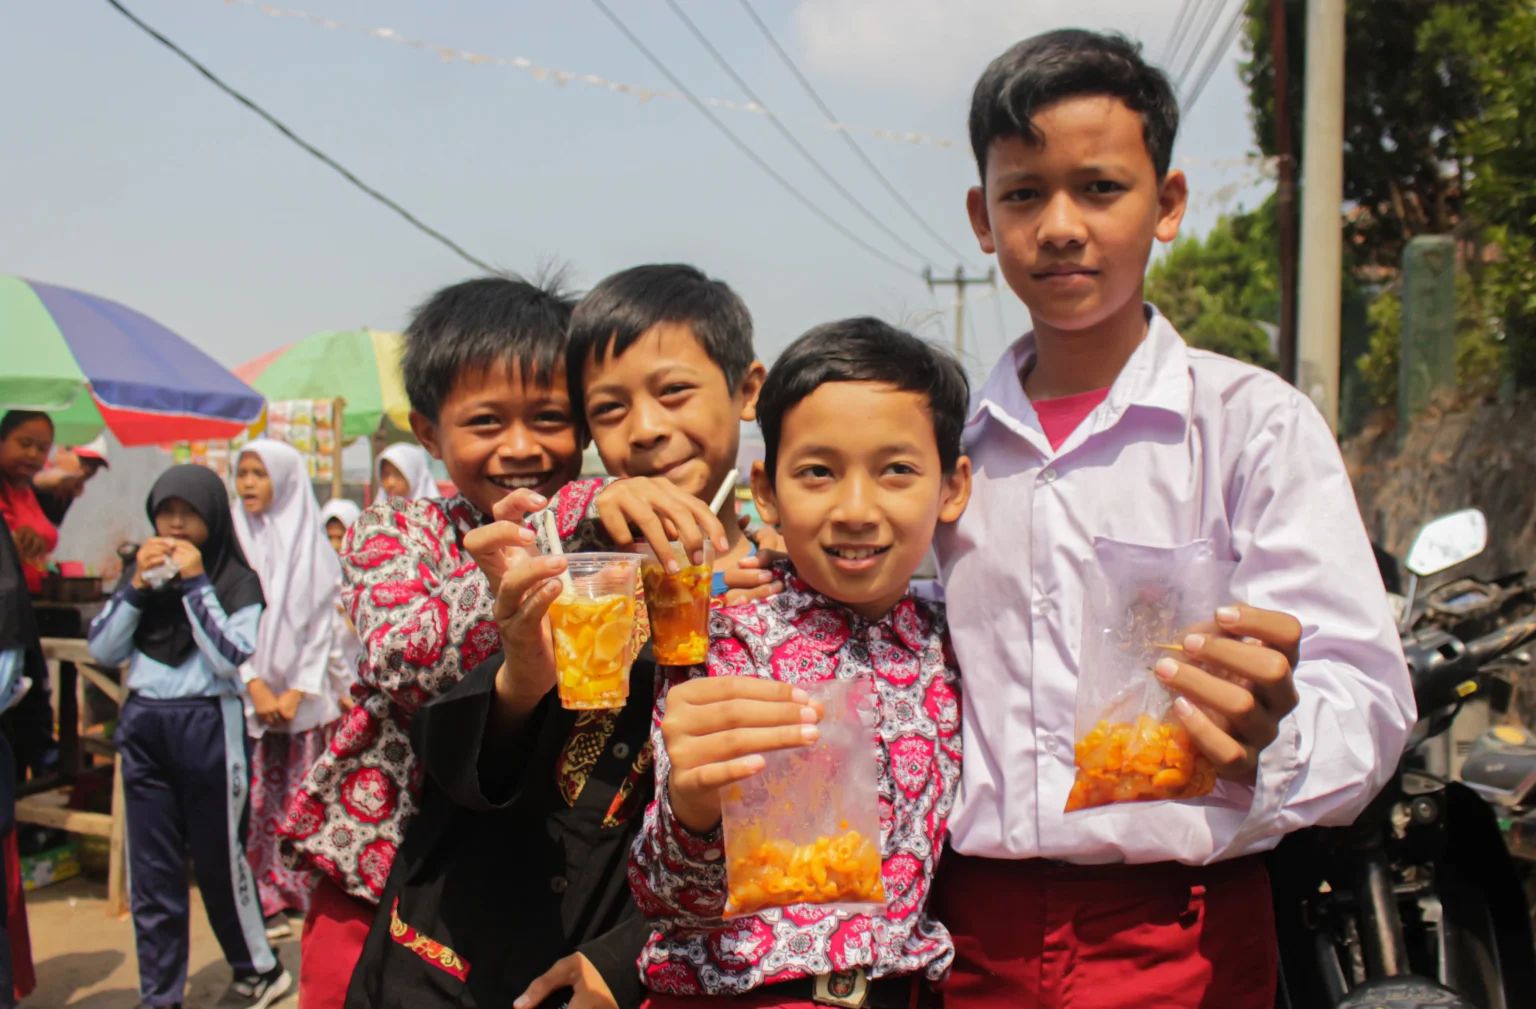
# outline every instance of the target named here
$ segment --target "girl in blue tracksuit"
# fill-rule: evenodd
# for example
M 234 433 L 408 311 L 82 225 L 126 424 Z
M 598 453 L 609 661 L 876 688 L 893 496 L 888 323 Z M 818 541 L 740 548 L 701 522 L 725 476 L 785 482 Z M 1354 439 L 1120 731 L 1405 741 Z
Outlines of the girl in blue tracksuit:
M 209 469 L 185 464 L 170 468 L 153 486 L 146 505 L 157 534 L 145 542 L 107 607 L 91 625 L 88 644 L 96 661 L 127 664 L 127 698 L 121 710 L 116 741 L 121 757 L 128 832 L 131 899 L 139 966 L 142 1007 L 180 1006 L 186 981 L 188 953 L 188 893 L 184 862 L 189 851 L 210 924 L 235 975 L 218 1008 L 266 1009 L 293 985 L 266 939 L 257 893 L 244 852 L 250 783 L 239 667 L 252 655 L 264 602 L 259 580 L 248 564 L 234 534 L 225 484 Z M 170 580 L 156 588 L 160 575 L 174 565 Z

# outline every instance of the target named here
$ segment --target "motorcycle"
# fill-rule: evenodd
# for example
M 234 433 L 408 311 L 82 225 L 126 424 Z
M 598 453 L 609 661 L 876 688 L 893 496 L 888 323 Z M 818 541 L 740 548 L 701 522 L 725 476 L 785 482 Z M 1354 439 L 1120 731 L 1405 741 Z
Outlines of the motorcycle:
M 1276 1009 L 1417 1009 L 1421 1008 L 1526 1009 L 1536 1005 L 1536 951 L 1529 903 L 1521 874 L 1506 848 L 1496 809 L 1477 787 L 1457 780 L 1447 733 L 1472 704 L 1503 713 L 1515 692 L 1511 666 L 1521 661 L 1523 646 L 1536 637 L 1536 582 L 1519 575 L 1488 582 L 1463 577 L 1420 594 L 1420 581 L 1446 573 L 1483 552 L 1487 542 L 1486 521 L 1476 509 L 1440 517 L 1421 529 L 1404 563 L 1410 575 L 1399 623 L 1419 716 L 1393 778 L 1351 826 L 1312 829 L 1289 835 L 1269 858 L 1282 963 Z M 1532 779 L 1524 797 L 1536 790 L 1536 762 L 1532 759 Z M 1482 773 L 1468 757 L 1475 781 Z

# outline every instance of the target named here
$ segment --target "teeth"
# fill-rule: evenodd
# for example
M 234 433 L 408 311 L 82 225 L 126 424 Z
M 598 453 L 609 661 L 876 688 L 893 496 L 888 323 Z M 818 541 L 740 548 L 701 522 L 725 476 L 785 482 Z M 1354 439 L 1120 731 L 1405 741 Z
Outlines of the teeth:
M 832 553 L 841 558 L 851 560 L 859 560 L 866 559 L 882 552 L 882 548 L 874 548 L 832 548 Z
M 543 483 L 545 478 L 545 474 L 533 474 L 524 476 L 495 476 L 488 478 L 494 483 L 502 487 L 510 489 L 524 489 L 536 487 Z

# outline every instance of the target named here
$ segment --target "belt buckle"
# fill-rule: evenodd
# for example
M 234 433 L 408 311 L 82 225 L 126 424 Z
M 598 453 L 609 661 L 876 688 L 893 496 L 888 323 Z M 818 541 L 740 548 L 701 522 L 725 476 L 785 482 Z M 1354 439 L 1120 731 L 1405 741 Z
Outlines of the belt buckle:
M 848 1009 L 861 1009 L 865 1006 L 869 990 L 870 979 L 863 968 L 853 968 L 848 970 L 819 974 L 812 979 L 812 1001 L 819 1005 L 844 1007 Z

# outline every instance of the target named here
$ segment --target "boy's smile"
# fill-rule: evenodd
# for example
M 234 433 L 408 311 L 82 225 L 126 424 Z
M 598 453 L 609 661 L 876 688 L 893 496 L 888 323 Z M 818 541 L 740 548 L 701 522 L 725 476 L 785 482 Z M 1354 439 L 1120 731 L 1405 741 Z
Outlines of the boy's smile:
M 530 488 L 549 498 L 580 472 L 581 451 L 562 368 L 557 370 L 547 385 L 524 380 L 520 367 L 500 365 L 482 372 L 465 371 L 442 402 L 436 423 L 415 412 L 411 415 L 413 431 L 432 455 L 442 460 L 455 487 L 484 514 L 490 515 L 494 504 L 512 490 Z
M 610 473 L 619 477 L 663 477 L 694 497 L 709 500 L 728 471 L 735 465 L 736 433 L 740 421 L 754 419 L 753 406 L 764 375 L 761 364 L 754 364 L 735 391 L 727 385 L 722 371 L 686 323 L 661 323 L 642 335 L 621 354 L 589 358 L 584 369 L 586 418 L 599 454 Z
M 970 462 L 962 456 L 951 474 L 943 474 L 931 411 L 926 396 L 880 383 L 835 381 L 824 384 L 783 413 L 774 485 L 760 464 L 753 469 L 753 489 L 764 520 L 778 525 L 797 573 L 812 587 L 870 619 L 879 619 L 899 601 L 929 548 L 937 523 L 957 520 L 969 495 Z
M 1102 95 L 1069 97 L 1038 110 L 1031 119 L 1042 140 L 1038 145 L 1018 135 L 995 138 L 988 149 L 985 186 L 971 189 L 966 204 L 982 250 L 996 255 L 1003 277 L 1028 308 L 1041 343 L 1068 335 L 1134 346 L 1143 333 L 1142 294 L 1144 274 L 1154 240 L 1167 242 L 1176 237 L 1188 194 L 1182 173 L 1172 170 L 1160 182 L 1144 137 L 1141 117 L 1122 100 Z

